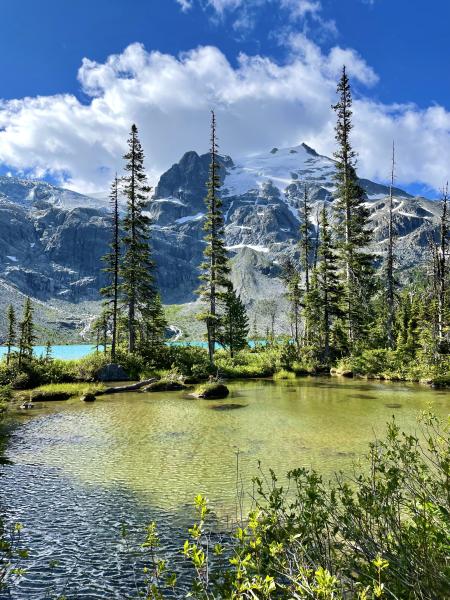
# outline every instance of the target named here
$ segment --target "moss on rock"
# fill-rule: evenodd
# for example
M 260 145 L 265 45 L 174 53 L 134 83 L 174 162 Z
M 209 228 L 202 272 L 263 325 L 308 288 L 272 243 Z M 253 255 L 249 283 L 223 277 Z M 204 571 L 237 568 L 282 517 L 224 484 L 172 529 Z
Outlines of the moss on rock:
M 177 391 L 185 389 L 187 386 L 183 382 L 171 379 L 163 378 L 150 384 L 142 389 L 142 391 L 147 392 L 173 391 Z
M 194 396 L 198 398 L 211 399 L 221 399 L 227 397 L 229 394 L 229 390 L 225 384 L 221 383 L 207 383 L 199 386 L 194 392 Z

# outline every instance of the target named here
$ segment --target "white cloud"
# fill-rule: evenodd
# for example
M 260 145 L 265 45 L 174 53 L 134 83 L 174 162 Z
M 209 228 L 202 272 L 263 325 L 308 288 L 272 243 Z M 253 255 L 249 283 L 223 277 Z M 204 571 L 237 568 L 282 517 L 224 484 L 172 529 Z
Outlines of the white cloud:
M 374 85 L 378 77 L 358 54 L 351 50 L 335 47 L 327 54 L 303 35 L 291 39 L 291 56 L 287 64 L 279 64 L 269 57 L 241 55 L 235 68 L 216 47 L 200 47 L 177 57 L 159 52 L 147 52 L 140 43 L 131 45 L 121 54 L 111 56 L 104 64 L 84 59 L 78 77 L 88 101 L 85 105 L 70 94 L 20 99 L 0 102 L 0 160 L 9 168 L 41 176 L 49 172 L 80 192 L 106 189 L 115 170 L 121 170 L 130 124 L 136 122 L 140 130 L 148 167 L 153 181 L 187 150 L 208 151 L 209 108 L 217 110 L 221 152 L 235 156 L 305 142 L 323 153 L 331 154 L 334 148 L 334 115 L 329 106 L 335 101 L 336 78 L 344 60 L 354 82 L 364 85 Z M 354 103 L 354 120 L 353 143 L 360 156 L 359 173 L 365 177 L 385 179 L 389 169 L 389 156 L 392 139 L 396 140 L 398 159 L 398 179 L 404 183 L 420 181 L 437 189 L 448 176 L 450 148 L 450 112 L 437 105 L 422 110 L 412 105 L 387 106 L 358 96 Z
M 316 15 L 320 12 L 322 7 L 320 1 L 316 0 L 281 0 L 280 4 L 283 8 L 287 8 L 291 11 L 292 15 L 296 18 L 304 18 L 308 14 Z
M 217 12 L 222 14 L 228 11 L 234 11 L 241 8 L 246 9 L 254 7 L 257 8 L 269 3 L 278 3 L 281 7 L 290 10 L 292 15 L 298 18 L 302 18 L 307 14 L 317 14 L 321 9 L 321 4 L 320 0 L 205 0 L 199 0 L 200 5 L 204 7 L 211 7 Z M 187 0 L 176 0 L 181 4 L 185 3 Z M 189 3 L 192 4 L 194 0 L 188 0 Z
M 320 15 L 322 8 L 321 0 L 176 0 L 177 2 L 185 12 L 195 4 L 206 11 L 213 11 L 213 16 L 223 19 L 229 14 L 233 20 L 233 25 L 234 29 L 243 31 L 253 29 L 257 20 L 257 11 L 266 5 L 273 5 L 274 10 L 280 11 L 284 11 L 289 19 L 291 28 L 296 23 L 310 19 L 325 32 L 334 34 L 336 30 L 334 22 L 325 20 Z
M 179 5 L 180 5 L 181 9 L 185 12 L 192 8 L 192 0 L 176 0 Z

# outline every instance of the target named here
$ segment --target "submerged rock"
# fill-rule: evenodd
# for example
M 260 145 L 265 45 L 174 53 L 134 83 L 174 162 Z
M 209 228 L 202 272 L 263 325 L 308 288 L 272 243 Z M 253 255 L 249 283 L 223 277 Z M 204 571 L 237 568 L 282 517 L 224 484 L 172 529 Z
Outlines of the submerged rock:
M 330 371 L 330 375 L 335 376 L 340 376 L 349 378 L 353 378 L 354 376 L 354 372 L 349 369 L 343 369 L 331 368 Z
M 34 404 L 31 402 L 25 402 L 20 405 L 20 409 L 24 410 L 28 410 L 31 409 L 36 408 L 36 404 Z
M 225 411 L 238 409 L 243 408 L 247 406 L 246 404 L 230 403 L 228 404 L 224 404 L 214 405 L 210 407 L 212 410 L 221 411 Z
M 96 374 L 96 379 L 103 382 L 124 381 L 128 381 L 129 378 L 125 370 L 121 365 L 114 363 L 109 363 L 99 369 Z
M 88 392 L 81 396 L 81 400 L 85 402 L 93 402 L 97 399 L 96 398 L 95 394 Z

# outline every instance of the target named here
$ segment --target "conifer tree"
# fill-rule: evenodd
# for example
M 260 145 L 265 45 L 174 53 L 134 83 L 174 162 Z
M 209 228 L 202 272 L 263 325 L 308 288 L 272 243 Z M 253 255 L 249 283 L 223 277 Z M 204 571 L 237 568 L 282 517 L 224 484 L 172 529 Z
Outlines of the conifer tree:
M 47 362 L 51 362 L 52 360 L 52 346 L 50 340 L 47 340 L 45 350 L 45 361 Z
M 449 234 L 448 195 L 448 182 L 446 186 L 442 191 L 442 206 L 439 231 L 439 240 L 434 252 L 434 286 L 436 291 L 437 305 L 437 338 L 438 344 L 442 346 L 447 330 L 448 325 L 447 320 L 448 307 L 447 290 L 449 269 L 448 265 L 449 243 L 450 245 Z
M 299 272 L 294 263 L 289 258 L 283 266 L 283 275 L 282 275 L 286 289 L 286 296 L 289 302 L 290 308 L 290 319 L 292 327 L 292 333 L 297 349 L 300 347 L 300 315 L 302 306 L 303 290 L 301 284 L 301 277 Z M 309 289 L 309 282 L 308 284 L 308 291 Z
M 106 264 L 104 271 L 108 273 L 110 279 L 109 285 L 101 290 L 101 294 L 106 298 L 105 306 L 111 318 L 111 362 L 115 362 L 116 358 L 118 310 L 119 290 L 120 243 L 119 230 L 119 209 L 118 205 L 119 183 L 117 174 L 112 182 L 110 197 L 112 212 L 110 251 L 103 258 Z
M 224 309 L 217 332 L 217 338 L 219 343 L 229 351 L 231 357 L 233 357 L 237 351 L 241 350 L 247 346 L 247 339 L 249 332 L 249 322 L 245 306 L 237 293 L 231 283 L 230 283 L 224 297 Z
M 305 290 L 307 294 L 309 292 L 310 276 L 310 265 L 311 251 L 313 248 L 313 241 L 311 238 L 311 223 L 310 216 L 311 210 L 309 202 L 308 191 L 306 183 L 304 185 L 304 192 L 300 210 L 300 219 L 301 223 L 300 228 L 300 251 L 301 263 L 305 277 Z
M 149 241 L 149 232 L 150 220 L 144 213 L 150 192 L 144 167 L 144 153 L 138 137 L 137 127 L 133 124 L 128 142 L 128 151 L 124 157 L 126 164 L 125 168 L 126 174 L 123 178 L 123 192 L 127 200 L 127 211 L 123 222 L 124 236 L 123 240 L 124 252 L 120 272 L 121 282 L 120 291 L 128 314 L 128 352 L 135 353 L 137 342 L 138 321 L 143 309 L 147 309 L 149 305 L 156 300 L 156 293 L 153 274 L 155 266 L 151 256 Z
M 16 339 L 16 318 L 14 309 L 11 303 L 8 308 L 7 315 L 7 336 L 6 341 L 7 351 L 6 362 L 8 366 L 11 358 L 11 350 L 15 343 Z
M 142 309 L 140 349 L 141 353 L 145 353 L 154 356 L 157 351 L 161 348 L 164 342 L 167 323 L 162 303 L 159 294 L 156 294 Z
M 321 325 L 322 321 L 321 306 L 321 298 L 318 277 L 318 271 L 317 264 L 312 266 L 310 280 L 309 291 L 305 293 L 303 303 L 304 330 L 307 332 L 307 338 L 305 337 L 306 346 L 310 346 L 315 355 L 319 357 L 321 353 L 322 346 Z
M 200 279 L 202 283 L 197 292 L 207 309 L 199 317 L 206 322 L 209 359 L 212 366 L 214 362 L 214 355 L 220 312 L 229 283 L 227 277 L 230 271 L 227 258 L 227 253 L 224 243 L 224 223 L 220 193 L 221 182 L 220 175 L 220 166 L 217 153 L 218 149 L 216 130 L 216 120 L 214 111 L 211 111 L 211 138 L 209 176 L 207 184 L 207 195 L 205 200 L 207 212 L 204 226 L 206 246 L 204 252 L 204 262 L 200 265 L 201 272 Z
M 394 334 L 395 304 L 395 292 L 397 283 L 395 278 L 394 269 L 394 234 L 393 211 L 393 190 L 395 174 L 395 144 L 393 141 L 392 151 L 391 178 L 389 192 L 389 205 L 388 228 L 388 246 L 386 260 L 386 306 L 387 310 L 386 329 L 386 335 L 389 348 L 393 348 L 394 344 Z
M 339 305 L 341 298 L 342 290 L 339 282 L 337 260 L 330 229 L 326 207 L 324 206 L 321 212 L 320 223 L 321 238 L 319 248 L 318 264 L 317 268 L 318 292 L 319 303 L 321 308 L 321 327 L 322 353 L 325 364 L 328 364 L 330 359 L 330 342 L 333 319 L 340 315 L 341 311 Z
M 399 304 L 399 308 L 396 317 L 396 327 L 397 333 L 396 348 L 399 355 L 402 359 L 406 363 L 415 357 L 419 347 L 419 317 L 420 313 L 419 300 L 417 294 L 410 290 L 406 290 L 400 295 Z
M 336 177 L 337 199 L 335 203 L 337 225 L 336 229 L 339 246 L 340 259 L 345 281 L 345 311 L 347 332 L 350 351 L 363 341 L 370 322 L 370 299 L 373 291 L 374 281 L 373 259 L 365 250 L 370 240 L 370 234 L 367 227 L 369 213 L 364 204 L 366 196 L 359 183 L 356 172 L 356 154 L 352 148 L 350 138 L 352 127 L 352 98 L 349 80 L 344 66 L 337 90 L 339 97 L 338 102 L 333 107 L 337 115 L 336 134 L 338 149 L 334 154 L 336 161 Z
M 27 296 L 24 306 L 23 318 L 19 325 L 19 367 L 23 365 L 24 360 L 30 360 L 33 355 L 33 345 L 35 341 L 33 317 L 33 309 L 31 299 Z
M 93 324 L 93 329 L 95 333 L 96 337 L 96 351 L 99 352 L 99 345 L 103 346 L 103 351 L 106 355 L 107 350 L 108 336 L 108 325 L 110 318 L 110 313 L 108 308 L 105 308 Z
M 253 340 L 254 347 L 257 347 L 258 342 L 260 335 L 259 336 L 258 325 L 257 314 L 256 309 L 253 315 L 251 334 L 250 333 L 252 342 Z
M 277 318 L 279 310 L 279 302 L 273 298 L 266 298 L 258 301 L 258 309 L 259 311 L 265 319 L 267 324 L 266 327 L 266 342 L 273 344 L 275 340 L 275 325 Z

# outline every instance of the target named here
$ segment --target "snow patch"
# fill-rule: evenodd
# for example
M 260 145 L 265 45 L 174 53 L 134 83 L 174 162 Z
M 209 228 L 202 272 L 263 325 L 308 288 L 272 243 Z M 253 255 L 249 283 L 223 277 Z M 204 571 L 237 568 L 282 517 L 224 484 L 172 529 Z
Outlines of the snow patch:
M 257 252 L 266 253 L 270 252 L 268 248 L 260 245 L 256 245 L 244 244 L 241 244 L 243 243 L 231 246 L 226 246 L 226 250 L 231 251 L 232 251 L 244 248 L 249 248 Z
M 154 199 L 153 198 L 152 203 L 168 203 L 175 204 L 181 206 L 185 206 L 187 205 L 180 200 L 180 199 L 172 197 L 166 197 L 168 198 L 164 198 Z
M 18 261 L 17 257 L 8 255 L 5 257 L 14 262 L 18 262 Z
M 374 194 L 368 194 L 368 198 L 371 200 L 380 200 L 385 198 L 388 197 L 385 193 L 378 193 Z
M 192 215 L 180 218 L 175 220 L 175 223 L 180 224 L 197 221 L 201 220 L 204 216 L 204 213 L 200 212 L 195 215 Z

